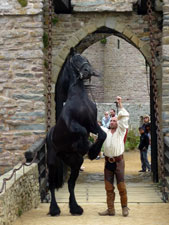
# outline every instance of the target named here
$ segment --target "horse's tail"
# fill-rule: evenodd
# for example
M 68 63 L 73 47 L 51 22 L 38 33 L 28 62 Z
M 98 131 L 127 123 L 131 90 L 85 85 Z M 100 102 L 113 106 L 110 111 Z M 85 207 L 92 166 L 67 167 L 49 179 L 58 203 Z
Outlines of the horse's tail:
M 48 171 L 48 175 L 49 189 L 54 188 L 58 189 L 62 187 L 66 179 L 67 171 L 67 167 L 63 161 L 63 160 L 58 157 L 57 153 L 54 148 L 51 137 L 52 137 L 53 130 L 51 127 L 51 129 L 48 133 L 46 138 L 47 148 L 47 159 Z
M 62 187 L 63 186 L 66 179 L 67 172 L 67 168 L 62 160 L 58 157 L 57 156 L 55 162 L 57 164 L 53 165 L 48 165 L 48 173 L 49 171 L 48 175 L 49 189 L 54 188 L 58 189 Z

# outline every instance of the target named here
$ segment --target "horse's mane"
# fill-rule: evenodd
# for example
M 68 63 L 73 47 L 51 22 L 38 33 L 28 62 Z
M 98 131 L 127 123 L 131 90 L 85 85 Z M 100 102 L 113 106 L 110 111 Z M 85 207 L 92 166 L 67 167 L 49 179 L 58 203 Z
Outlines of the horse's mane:
M 76 63 L 77 68 L 81 67 L 80 66 L 80 65 L 85 58 L 80 55 L 80 54 L 75 52 L 74 49 L 71 49 L 70 53 L 63 65 L 62 68 L 59 73 L 55 88 L 55 97 L 56 109 L 55 107 L 56 113 L 56 122 L 61 112 L 63 107 L 63 103 L 67 100 L 68 92 L 70 85 L 70 83 L 74 81 L 76 74 L 75 76 L 75 71 L 71 65 L 71 64 Z M 74 57 L 75 58 L 74 62 L 71 63 L 71 61 Z

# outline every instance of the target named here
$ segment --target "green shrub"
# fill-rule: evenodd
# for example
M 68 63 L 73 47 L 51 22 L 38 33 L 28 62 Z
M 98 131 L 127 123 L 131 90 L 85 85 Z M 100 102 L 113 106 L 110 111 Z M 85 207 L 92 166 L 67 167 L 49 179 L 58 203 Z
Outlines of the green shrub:
M 139 144 L 140 138 L 138 134 L 135 130 L 129 130 L 127 135 L 127 139 L 125 145 L 125 151 L 133 150 L 137 148 Z

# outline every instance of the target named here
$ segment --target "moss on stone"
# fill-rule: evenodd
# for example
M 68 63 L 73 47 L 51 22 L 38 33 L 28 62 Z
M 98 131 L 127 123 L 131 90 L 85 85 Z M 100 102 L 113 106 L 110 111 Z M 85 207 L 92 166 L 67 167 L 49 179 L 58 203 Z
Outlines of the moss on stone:
M 21 217 L 22 213 L 23 215 L 23 210 L 20 208 L 18 208 L 18 217 Z
M 43 36 L 43 40 L 44 48 L 47 48 L 48 46 L 48 34 L 44 32 Z
M 103 44 L 106 44 L 107 43 L 107 39 L 105 38 L 104 38 L 99 41 Z
M 27 0 L 18 0 L 19 4 L 23 7 L 26 7 L 28 3 Z
M 44 62 L 44 66 L 47 70 L 49 67 L 48 62 L 45 60 Z
M 58 21 L 58 16 L 57 18 L 56 16 L 52 18 L 52 24 L 55 25 L 56 25 L 57 22 L 58 24 L 59 19 Z

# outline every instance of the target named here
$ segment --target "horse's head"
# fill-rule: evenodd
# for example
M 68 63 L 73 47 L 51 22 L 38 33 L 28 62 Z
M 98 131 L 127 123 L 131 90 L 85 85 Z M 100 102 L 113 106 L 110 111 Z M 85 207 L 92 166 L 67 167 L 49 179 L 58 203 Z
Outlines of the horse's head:
M 76 73 L 77 78 L 81 79 L 82 80 L 86 79 L 90 79 L 92 75 L 93 76 L 100 76 L 100 74 L 93 69 L 93 68 L 87 59 L 83 56 L 77 53 L 75 53 L 71 56 L 70 61 L 70 62 L 73 68 Z

